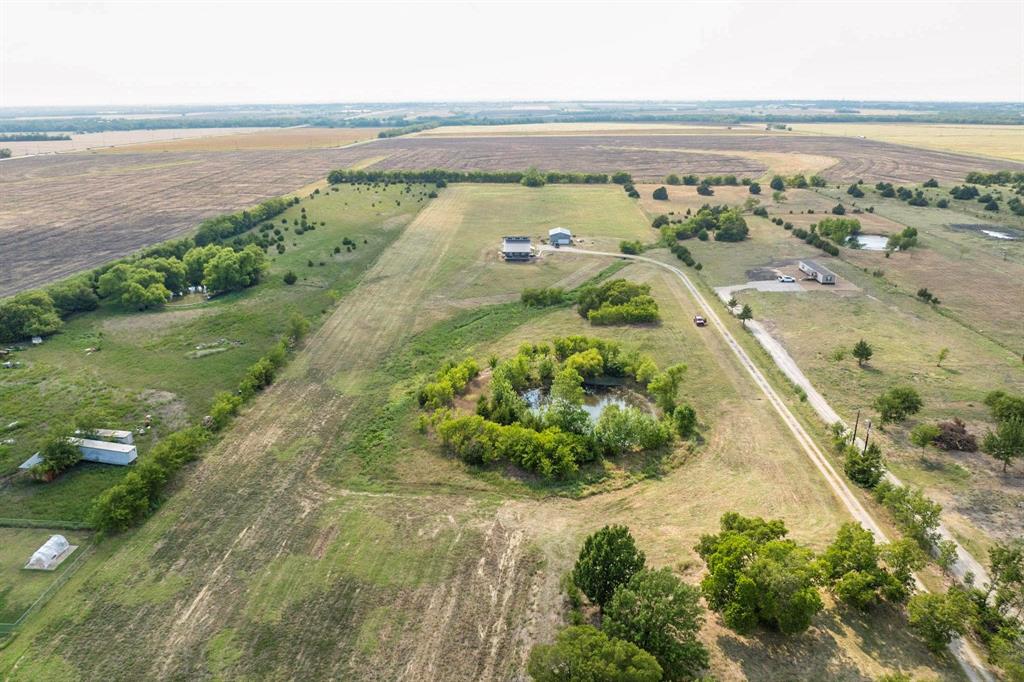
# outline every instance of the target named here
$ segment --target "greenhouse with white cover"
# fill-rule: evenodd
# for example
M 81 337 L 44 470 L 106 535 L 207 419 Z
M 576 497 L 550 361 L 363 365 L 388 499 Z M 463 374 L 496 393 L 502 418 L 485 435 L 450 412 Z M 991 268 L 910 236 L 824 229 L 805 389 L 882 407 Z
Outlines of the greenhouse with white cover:
M 70 544 L 64 536 L 58 534 L 50 537 L 32 556 L 24 568 L 34 570 L 53 570 L 77 548 Z

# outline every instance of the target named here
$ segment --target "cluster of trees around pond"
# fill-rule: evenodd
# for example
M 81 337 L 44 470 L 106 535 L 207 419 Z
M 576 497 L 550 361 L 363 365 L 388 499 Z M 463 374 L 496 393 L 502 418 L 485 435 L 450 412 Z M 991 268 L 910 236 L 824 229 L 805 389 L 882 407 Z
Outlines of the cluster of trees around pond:
M 65 319 L 76 313 L 93 310 L 105 299 L 129 309 L 142 310 L 162 305 L 174 294 L 185 292 L 189 286 L 201 286 L 214 293 L 228 292 L 257 284 L 267 265 L 265 252 L 271 243 L 269 222 L 300 200 L 275 198 L 262 203 L 250 210 L 216 217 L 202 223 L 194 237 L 170 241 L 147 249 L 134 257 L 115 261 L 81 276 L 77 276 L 42 289 L 23 292 L 0 302 L 0 342 L 14 342 L 33 336 L 45 336 L 59 331 Z M 302 223 L 297 229 L 312 229 L 303 214 Z M 257 233 L 243 234 L 258 226 Z
M 1016 619 L 1024 602 L 1024 544 L 999 544 L 989 553 L 993 583 L 985 588 L 954 588 L 943 594 L 914 594 L 914 572 L 927 562 L 913 541 L 903 540 L 879 545 L 872 534 L 856 523 L 842 524 L 833 541 L 820 555 L 789 538 L 784 522 L 728 512 L 720 518 L 720 533 L 702 535 L 695 549 L 708 569 L 698 588 L 686 584 L 668 568 L 652 569 L 626 526 L 606 526 L 588 537 L 566 582 L 573 624 L 558 634 L 554 643 L 536 645 L 529 656 L 528 673 L 539 682 L 564 681 L 566 671 L 577 671 L 580 679 L 679 680 L 699 678 L 709 665 L 709 653 L 697 637 L 706 618 L 700 597 L 721 616 L 725 626 L 746 636 L 762 629 L 793 636 L 806 631 L 824 606 L 821 590 L 869 616 L 883 603 L 906 608 L 910 628 L 933 651 L 940 652 L 955 637 L 974 631 L 989 645 L 992 660 L 1013 676 L 1021 670 L 1022 627 Z M 584 600 L 598 611 L 590 620 L 583 613 Z
M 679 364 L 660 370 L 650 356 L 624 350 L 619 343 L 582 336 L 555 338 L 550 344 L 523 344 L 515 356 L 501 361 L 493 357 L 489 395 L 480 394 L 474 415 L 458 415 L 451 411 L 455 396 L 462 394 L 479 369 L 473 360 L 448 364 L 417 393 L 422 408 L 434 411 L 432 417 L 422 416 L 421 429 L 433 424 L 446 450 L 469 464 L 481 465 L 504 460 L 549 479 L 569 477 L 577 473 L 581 464 L 635 452 L 656 450 L 669 444 L 674 437 L 690 438 L 698 425 L 694 408 L 678 400 L 686 365 Z M 611 377 L 637 387 L 653 400 L 659 414 L 633 407 L 607 406 L 595 425 L 583 407 L 585 381 Z M 546 392 L 550 399 L 544 409 L 532 409 L 522 395 L 532 388 Z

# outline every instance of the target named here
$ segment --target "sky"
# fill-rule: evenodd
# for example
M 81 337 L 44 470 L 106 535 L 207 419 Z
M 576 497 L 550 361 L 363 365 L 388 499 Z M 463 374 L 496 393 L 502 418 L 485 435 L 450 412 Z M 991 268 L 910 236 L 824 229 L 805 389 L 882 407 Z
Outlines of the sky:
M 988 2 L 813 1 L 803 2 L 349 2 L 171 2 L 69 3 L 0 0 L 0 106 L 412 101 L 792 99 L 1024 101 L 1024 1 Z

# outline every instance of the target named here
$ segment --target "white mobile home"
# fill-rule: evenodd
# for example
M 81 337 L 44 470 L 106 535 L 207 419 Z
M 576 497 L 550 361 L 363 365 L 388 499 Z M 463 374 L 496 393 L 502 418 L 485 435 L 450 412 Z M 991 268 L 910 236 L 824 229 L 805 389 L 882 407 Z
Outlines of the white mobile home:
M 798 265 L 799 269 L 806 274 L 808 278 L 813 279 L 822 284 L 835 284 L 837 280 L 836 275 L 828 269 L 811 260 L 801 260 Z
M 79 447 L 83 460 L 108 464 L 123 465 L 129 465 L 137 459 L 137 451 L 135 445 L 122 443 L 78 438 L 71 438 L 71 442 Z

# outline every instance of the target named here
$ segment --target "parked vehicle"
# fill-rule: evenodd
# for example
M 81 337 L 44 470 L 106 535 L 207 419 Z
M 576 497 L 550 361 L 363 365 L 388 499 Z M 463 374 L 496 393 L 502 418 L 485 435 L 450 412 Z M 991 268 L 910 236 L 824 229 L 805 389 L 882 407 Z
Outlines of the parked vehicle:
M 782 283 L 793 283 L 796 281 L 792 276 L 784 275 L 779 275 L 777 278 L 778 281 Z
M 699 315 L 693 317 L 693 320 L 695 325 L 699 327 L 703 327 L 707 325 L 707 322 L 705 318 Z

